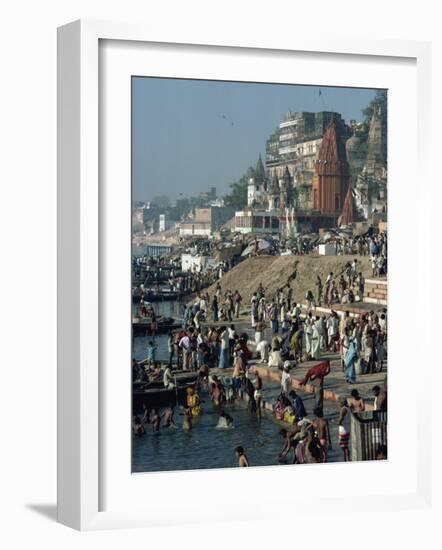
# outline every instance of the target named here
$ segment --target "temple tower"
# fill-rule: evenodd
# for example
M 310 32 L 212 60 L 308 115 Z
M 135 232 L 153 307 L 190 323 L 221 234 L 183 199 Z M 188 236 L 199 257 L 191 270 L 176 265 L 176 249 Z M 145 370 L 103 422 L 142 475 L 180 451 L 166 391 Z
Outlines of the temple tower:
M 338 220 L 338 226 L 346 226 L 355 222 L 357 217 L 351 185 L 349 185 L 348 188 L 347 193 L 345 198 L 341 215 Z
M 280 190 L 280 208 L 283 209 L 289 206 L 291 201 L 291 195 L 292 179 L 287 165 L 284 170 L 283 177 L 279 180 Z
M 340 216 L 349 184 L 349 171 L 344 144 L 337 130 L 333 117 L 326 128 L 315 165 L 315 174 L 313 178 L 312 192 L 313 196 L 313 209 L 324 215 Z
M 386 126 L 385 117 L 383 117 L 381 107 L 379 107 L 374 109 L 369 128 L 367 143 L 367 154 L 364 168 L 367 175 L 378 177 L 386 169 L 387 161 L 387 147 Z
M 255 180 L 258 185 L 264 182 L 265 178 L 265 170 L 264 165 L 262 161 L 261 155 L 260 153 L 254 170 L 254 174 Z
M 269 206 L 268 206 L 270 211 L 279 209 L 280 203 L 280 191 L 279 182 L 277 176 L 275 175 L 270 182 L 268 194 Z

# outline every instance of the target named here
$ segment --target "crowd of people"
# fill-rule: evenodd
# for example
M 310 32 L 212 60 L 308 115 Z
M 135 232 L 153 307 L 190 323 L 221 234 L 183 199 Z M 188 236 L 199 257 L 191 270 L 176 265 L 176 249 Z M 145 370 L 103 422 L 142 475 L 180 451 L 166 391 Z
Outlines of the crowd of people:
M 387 232 L 381 232 L 376 235 L 375 236 L 373 231 L 368 231 L 367 234 L 359 236 L 344 236 L 336 237 L 333 242 L 335 243 L 337 255 L 354 255 L 376 257 L 380 256 L 384 259 L 386 265 L 387 255 Z
M 188 272 L 177 275 L 171 270 L 167 279 L 162 281 L 147 281 L 133 287 L 133 296 L 141 301 L 150 299 L 152 295 L 171 292 L 180 296 L 183 295 L 198 292 L 214 283 L 218 278 L 218 272 L 215 270 L 209 270 L 202 272 Z
M 262 362 L 267 362 L 269 366 L 282 368 L 285 361 L 289 360 L 295 363 L 307 360 L 319 360 L 322 354 L 327 352 L 340 353 L 342 366 L 346 373 L 346 379 L 354 384 L 357 373 L 362 374 L 379 372 L 383 369 L 387 348 L 387 309 L 385 308 L 378 312 L 372 311 L 351 316 L 349 312 L 338 312 L 332 309 L 327 314 L 319 315 L 315 314 L 315 305 L 311 296 L 307 294 L 304 311 L 298 303 L 292 303 L 291 286 L 287 289 L 279 289 L 272 299 L 268 300 L 261 284 L 251 299 L 251 326 L 254 331 L 256 349 Z M 266 328 L 271 328 L 272 338 L 265 339 Z
M 167 293 L 171 293 L 179 297 L 190 294 L 199 293 L 221 279 L 223 275 L 229 271 L 236 263 L 232 260 L 219 262 L 216 266 L 208 267 L 205 269 L 196 268 L 183 272 L 177 262 L 154 261 L 150 263 L 147 262 L 148 257 L 142 257 L 133 259 L 133 272 L 138 274 L 133 276 L 134 283 L 132 289 L 133 299 L 141 304 L 150 300 L 153 296 Z M 140 272 L 140 265 L 142 269 Z M 142 315 L 141 308 L 140 315 Z
M 301 385 L 316 384 L 313 418 L 308 417 L 302 398 L 293 388 L 291 371 L 305 358 L 319 359 L 319 352 L 339 352 L 345 377 L 350 384 L 356 382 L 356 373 L 381 371 L 387 332 L 386 311 L 379 315 L 371 312 L 356 319 L 345 313 L 341 318 L 334 311 L 324 318 L 315 317 L 309 312 L 304 318 L 295 302 L 289 324 L 283 331 L 276 323 L 272 325 L 271 351 L 267 350 L 267 365 L 281 368 L 281 389 L 274 407 L 274 417 L 288 425 L 279 432 L 283 438 L 283 448 L 277 460 L 286 461 L 291 453 L 293 463 L 327 462 L 331 444 L 330 428 L 323 414 L 323 393 L 324 379 L 330 372 L 330 360 L 323 360 L 309 368 L 301 381 Z M 223 407 L 238 399 L 240 390 L 246 396 L 250 413 L 260 418 L 262 413 L 263 381 L 257 369 L 250 369 L 252 355 L 256 352 L 261 360 L 268 344 L 264 338 L 266 316 L 264 311 L 255 318 L 255 339 L 244 333 L 238 334 L 233 323 L 223 326 L 196 327 L 192 317 L 184 318 L 182 330 L 170 332 L 168 340 L 169 363 L 164 371 L 156 364 L 155 343 L 150 340 L 144 368 L 134 365 L 134 380 L 162 381 L 165 388 L 173 388 L 175 382 L 171 373 L 172 364 L 184 371 L 195 371 L 197 375 L 196 390 L 189 389 L 185 406 L 180 414 L 183 416 L 183 429 L 192 430 L 192 418 L 203 411 L 198 391 L 207 391 L 213 406 L 219 411 L 219 427 L 233 427 L 233 420 Z M 354 388 L 346 399 L 342 399 L 339 406 L 338 437 L 344 460 L 349 460 L 350 412 L 363 412 L 365 408 L 364 400 Z M 139 417 L 134 417 L 134 434 L 140 435 L 150 423 L 153 430 L 158 433 L 162 417 L 163 427 L 168 428 L 173 424 L 173 407 L 169 406 L 163 411 L 153 410 L 140 421 Z M 387 410 L 386 387 L 373 386 L 374 406 L 375 410 Z M 243 449 L 236 452 L 241 466 L 250 465 Z M 212 374 L 212 368 L 233 368 L 228 375 Z M 382 447 L 377 454 L 378 458 L 386 457 L 386 449 Z M 258 288 L 257 296 L 264 291 Z
M 173 368 L 183 372 L 192 371 L 198 376 L 195 388 L 189 388 L 181 413 L 183 430 L 192 430 L 194 418 L 204 412 L 199 392 L 208 392 L 212 406 L 218 411 L 218 427 L 233 427 L 234 420 L 225 407 L 236 400 L 240 394 L 246 394 L 249 412 L 260 419 L 262 413 L 263 382 L 258 369 L 250 369 L 252 356 L 259 362 L 281 370 L 281 391 L 274 406 L 274 417 L 285 424 L 279 433 L 284 443 L 277 460 L 286 461 L 289 457 L 295 463 L 327 462 L 331 448 L 331 429 L 323 411 L 323 396 L 324 380 L 331 370 L 327 355 L 338 354 L 344 378 L 348 384 L 355 384 L 359 375 L 378 373 L 384 369 L 387 353 L 387 308 L 357 314 L 333 310 L 334 304 L 349 304 L 363 300 L 365 282 L 359 260 L 355 257 L 337 276 L 330 272 L 324 281 L 317 274 L 312 289 L 307 292 L 304 305 L 294 300 L 292 283 L 296 276 L 296 271 L 287 284 L 272 294 L 260 283 L 250 300 L 250 326 L 245 333 L 236 329 L 244 306 L 244 300 L 239 291 L 221 288 L 223 269 L 177 275 L 170 269 L 168 281 L 172 289 L 197 294 L 191 303 L 183 307 L 182 327 L 168 333 L 168 365 L 163 369 L 157 364 L 155 332 L 147 347 L 147 357 L 142 365 L 134 361 L 133 380 L 141 382 L 161 382 L 164 388 L 172 389 L 176 383 L 171 373 Z M 386 234 L 340 239 L 338 254 L 370 255 L 373 277 L 387 275 L 387 247 Z M 345 461 L 349 460 L 350 414 L 365 412 L 365 402 L 355 388 L 339 402 L 338 441 Z M 173 404 L 163 409 L 145 410 L 143 416 L 133 416 L 133 434 L 141 437 L 149 425 L 155 434 L 161 429 L 175 427 Z M 301 396 L 293 389 L 292 372 L 299 364 L 308 360 L 317 361 L 304 375 L 300 385 L 315 384 L 315 403 L 312 417 L 308 416 Z M 372 390 L 375 410 L 385 411 L 387 406 L 387 388 L 375 385 Z M 249 466 L 250 462 L 243 447 L 235 447 L 239 466 Z M 376 458 L 387 458 L 387 449 L 380 445 L 376 452 Z M 213 373 L 214 368 L 233 370 L 226 375 Z M 214 282 L 215 288 L 211 295 L 203 289 Z M 328 306 L 330 312 L 319 314 L 319 306 Z
M 316 252 L 318 245 L 326 243 L 330 244 L 335 247 L 336 255 L 341 256 L 356 255 L 363 256 L 382 255 L 386 260 L 387 254 L 387 233 L 381 231 L 377 235 L 371 226 L 365 234 L 359 235 L 353 235 L 344 231 L 332 231 L 321 237 L 317 234 L 298 235 L 296 238 L 279 242 L 271 241 L 272 247 L 271 253 L 277 254 L 284 250 L 289 249 L 294 255 L 307 255 Z

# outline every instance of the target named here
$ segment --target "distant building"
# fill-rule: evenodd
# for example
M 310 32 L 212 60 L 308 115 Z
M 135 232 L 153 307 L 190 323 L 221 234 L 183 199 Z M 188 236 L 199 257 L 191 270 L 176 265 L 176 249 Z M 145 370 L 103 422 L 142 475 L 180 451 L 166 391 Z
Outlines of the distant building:
M 279 217 L 277 212 L 250 210 L 245 210 L 235 212 L 235 231 L 246 234 L 252 233 L 279 234 Z
M 219 230 L 222 225 L 234 216 L 234 209 L 231 207 L 209 207 L 205 208 L 200 208 L 196 209 L 194 215 L 181 222 L 179 232 L 180 236 L 187 237 L 185 236 L 202 237 L 208 238 L 212 236 L 214 232 Z
M 356 222 L 358 219 L 353 193 L 351 185 L 349 185 L 347 191 L 343 206 L 342 212 L 338 220 L 338 226 L 347 226 Z
M 209 206 L 214 207 L 224 207 L 225 205 L 224 199 L 220 198 L 217 198 L 217 199 L 210 201 Z
M 201 192 L 199 195 L 200 201 L 201 199 L 204 204 L 204 206 L 209 206 L 213 202 L 217 200 L 217 198 L 216 187 L 210 187 L 208 191 L 205 192 Z
M 214 257 L 204 256 L 200 255 L 186 254 L 181 254 L 181 268 L 183 272 L 187 272 L 198 273 L 207 271 L 208 269 L 213 270 L 216 268 L 216 261 Z
M 160 214 L 159 219 L 159 232 L 164 232 L 166 229 L 166 218 L 165 214 Z
M 311 185 L 314 173 L 314 162 L 323 136 L 330 119 L 334 120 L 341 136 L 348 137 L 349 133 L 344 121 L 339 113 L 326 111 L 319 112 L 288 112 L 276 130 L 266 142 L 266 161 L 267 173 L 269 180 L 282 178 L 286 167 L 297 185 Z
M 350 179 L 353 186 L 356 182 L 358 177 L 361 173 L 363 169 L 367 154 L 367 136 L 357 129 L 356 129 L 353 135 L 347 140 L 345 145 L 347 161 L 349 166 Z
M 386 113 L 379 107 L 374 109 L 369 128 L 366 144 L 366 156 L 364 161 L 362 170 L 355 179 L 354 190 L 356 207 L 363 217 L 373 223 L 377 223 L 380 221 L 386 221 L 387 217 L 387 200 L 388 202 L 387 187 L 387 118 Z
M 316 231 L 321 228 L 337 227 L 339 221 L 342 226 L 352 224 L 362 219 L 370 220 L 372 224 L 386 218 L 387 192 L 386 108 L 381 105 L 375 108 L 369 126 L 364 122 L 351 121 L 348 126 L 339 113 L 327 111 L 315 112 L 289 112 L 266 142 L 266 169 L 259 158 L 252 177 L 248 180 L 247 193 L 247 208 L 242 212 L 236 212 L 235 230 L 243 232 L 274 232 L 276 223 L 261 222 L 265 218 L 279 218 L 279 233 L 288 236 L 301 232 Z
M 171 245 L 159 244 L 150 244 L 146 246 L 146 255 L 152 257 L 161 257 L 168 256 L 170 255 L 172 251 L 172 247 Z
M 266 197 L 266 191 L 260 183 L 256 178 L 250 178 L 248 183 L 247 194 L 247 206 L 252 207 L 263 202 Z
M 367 155 L 364 167 L 365 172 L 370 176 L 377 178 L 382 178 L 387 167 L 387 142 L 386 117 L 382 116 L 381 108 L 379 107 L 374 109 L 370 124 L 367 141 Z
M 144 222 L 143 217 L 143 209 L 141 208 L 134 208 L 132 212 L 132 219 L 134 224 L 139 224 L 143 225 Z

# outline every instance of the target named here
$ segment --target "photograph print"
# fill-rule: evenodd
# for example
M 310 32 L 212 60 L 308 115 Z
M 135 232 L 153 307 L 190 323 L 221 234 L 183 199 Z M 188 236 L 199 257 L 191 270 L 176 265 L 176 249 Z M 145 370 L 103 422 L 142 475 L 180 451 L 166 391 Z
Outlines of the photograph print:
M 132 473 L 264 466 L 316 464 L 387 459 L 387 385 L 388 347 L 387 90 L 329 86 L 144 77 L 132 77 L 131 105 L 132 127 L 132 366 Z

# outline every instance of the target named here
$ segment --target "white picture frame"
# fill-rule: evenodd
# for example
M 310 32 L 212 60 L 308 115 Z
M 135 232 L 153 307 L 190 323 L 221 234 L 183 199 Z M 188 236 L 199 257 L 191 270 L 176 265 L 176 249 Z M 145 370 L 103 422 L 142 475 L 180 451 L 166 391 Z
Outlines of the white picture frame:
M 101 244 L 103 225 L 100 219 L 105 216 L 100 181 L 100 146 L 100 42 L 107 41 L 125 42 L 128 47 L 137 44 L 167 44 L 177 49 L 203 46 L 210 50 L 228 48 L 230 56 L 250 51 L 267 52 L 282 56 L 289 52 L 302 52 L 315 56 L 365 56 L 395 60 L 408 59 L 417 65 L 417 154 L 422 182 L 428 180 L 429 123 L 431 112 L 428 84 L 430 77 L 430 44 L 425 42 L 378 40 L 339 36 L 311 38 L 298 34 L 267 43 L 264 37 L 247 34 L 247 38 L 220 31 L 219 36 L 206 37 L 203 30 L 197 35 L 187 36 L 185 29 L 178 35 L 169 36 L 163 31 L 134 24 L 94 21 L 77 21 L 60 28 L 58 32 L 58 332 L 58 522 L 80 530 L 125 527 L 135 527 L 192 521 L 207 521 L 211 516 L 204 511 L 192 520 L 174 509 L 165 520 L 161 508 L 158 515 L 149 507 L 135 507 L 122 500 L 121 505 L 104 510 L 100 487 L 104 479 L 102 457 L 107 447 L 103 442 L 100 420 L 103 396 L 100 381 L 103 371 L 100 342 L 102 328 L 101 303 L 105 297 L 100 280 L 103 276 Z M 357 499 L 359 511 L 369 510 L 372 503 L 389 508 L 427 506 L 431 498 L 430 448 L 426 447 L 415 456 L 415 488 L 406 494 L 385 492 L 380 505 L 378 491 Z M 422 390 L 417 389 L 416 445 L 429 437 L 429 423 L 422 403 L 424 398 Z M 412 272 L 412 277 L 419 277 L 420 287 L 427 288 L 432 284 L 429 254 L 431 240 L 420 251 L 419 271 Z M 416 213 L 422 232 L 431 223 L 424 203 L 430 203 L 431 185 L 423 185 L 416 206 Z M 253 513 L 242 517 L 264 517 L 264 503 L 274 497 L 264 491 L 260 501 L 255 499 Z M 202 472 L 204 484 L 212 475 L 221 483 L 224 476 L 238 476 L 240 472 Z M 234 504 L 229 509 L 217 514 L 217 519 L 228 521 L 238 518 Z M 282 469 L 265 468 L 265 476 L 274 476 L 276 484 L 283 479 Z M 261 468 L 246 474 L 252 486 L 260 482 Z M 415 296 L 421 312 L 429 310 L 421 292 Z M 321 502 L 329 507 L 340 503 L 340 494 Z M 178 483 L 178 476 L 162 473 L 161 483 L 169 475 Z M 329 470 L 331 477 L 343 466 L 338 465 Z M 322 498 L 316 497 L 311 502 L 319 503 Z

